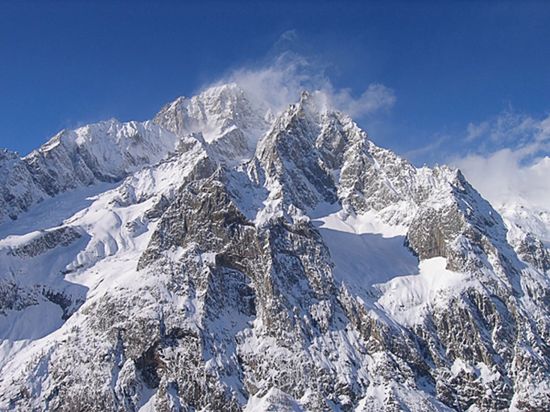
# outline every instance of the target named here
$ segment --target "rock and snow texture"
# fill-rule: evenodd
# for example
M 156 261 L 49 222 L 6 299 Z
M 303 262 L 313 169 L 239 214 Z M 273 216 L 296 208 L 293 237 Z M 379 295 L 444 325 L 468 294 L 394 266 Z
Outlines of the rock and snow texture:
M 416 168 L 390 151 L 377 147 L 347 115 L 327 109 L 315 93 L 303 93 L 300 100 L 275 117 L 249 100 L 236 84 L 214 87 L 191 99 L 181 98 L 163 108 L 153 121 L 121 123 L 113 120 L 61 133 L 24 159 L 8 151 L 0 152 L 0 410 L 195 411 L 347 411 L 550 410 L 550 257 L 545 216 L 514 211 L 502 218 L 457 171 L 444 167 Z

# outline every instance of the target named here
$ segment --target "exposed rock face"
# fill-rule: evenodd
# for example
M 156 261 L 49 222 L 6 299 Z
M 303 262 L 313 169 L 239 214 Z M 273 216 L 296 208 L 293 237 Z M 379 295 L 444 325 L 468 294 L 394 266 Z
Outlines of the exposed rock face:
M 11 249 L 9 253 L 21 257 L 33 257 L 45 253 L 45 252 L 58 246 L 68 246 L 75 240 L 81 237 L 80 233 L 71 227 L 60 227 L 60 228 L 43 232 L 28 242 Z
M 4 149 L 0 149 L 0 171 L 2 178 L 0 185 L 0 222 L 8 218 L 15 220 L 20 212 L 27 210 L 34 203 L 41 200 L 47 196 L 41 188 L 34 181 L 31 173 L 24 162 L 16 153 L 8 151 Z
M 550 253 L 541 241 L 535 237 L 531 233 L 527 233 L 517 246 L 518 255 L 523 260 L 529 263 L 544 273 L 548 272 L 550 269 Z
M 209 145 L 211 153 L 219 161 L 231 161 L 250 157 L 254 150 L 259 137 L 266 131 L 269 126 L 263 115 L 261 107 L 255 107 L 237 85 L 232 83 L 210 88 L 199 95 L 191 98 L 181 97 L 162 108 L 153 121 L 157 124 L 179 136 L 197 134 Z
M 5 315 L 7 310 L 21 310 L 29 306 L 37 303 L 37 301 L 31 292 L 22 288 L 14 282 L 6 281 L 0 282 L 0 311 Z
M 320 202 L 327 201 L 331 203 L 336 201 L 336 186 L 330 173 L 329 164 L 317 149 L 316 144 L 317 137 L 322 139 L 320 120 L 321 114 L 315 111 L 314 104 L 308 94 L 304 93 L 299 104 L 291 106 L 280 118 L 275 121 L 274 126 L 258 146 L 255 158 L 251 165 L 250 173 L 257 178 L 256 183 L 271 186 L 279 183 L 282 189 L 275 194 L 283 200 L 285 206 L 294 205 L 301 208 L 313 207 Z
M 270 122 L 235 84 L 213 88 L 192 99 L 179 99 L 163 108 L 152 123 L 96 125 L 63 134 L 24 159 L 2 151 L 2 216 L 19 215 L 16 225 L 0 226 L 0 354 L 0 410 L 195 410 L 218 411 L 265 410 L 412 410 L 549 410 L 550 404 L 550 309 L 549 252 L 541 241 L 527 232 L 512 243 L 502 218 L 457 171 L 444 167 L 418 169 L 388 150 L 377 147 L 347 115 L 324 109 L 316 94 L 304 93 L 300 100 Z M 70 187 L 123 179 L 67 214 L 60 209 L 53 225 L 32 220 L 53 199 L 74 199 Z M 28 182 L 24 190 L 14 191 L 18 181 Z M 97 141 L 106 148 L 115 145 L 108 157 Z

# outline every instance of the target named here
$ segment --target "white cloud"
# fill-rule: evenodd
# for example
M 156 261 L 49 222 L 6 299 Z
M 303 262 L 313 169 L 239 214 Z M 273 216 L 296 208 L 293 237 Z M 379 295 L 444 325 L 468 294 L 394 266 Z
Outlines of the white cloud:
M 467 126 L 466 141 L 470 142 L 483 140 L 487 143 L 498 147 L 503 145 L 517 147 L 524 145 L 533 140 L 543 140 L 550 137 L 550 117 L 542 120 L 509 109 L 492 118 L 477 124 L 471 123 Z
M 302 91 L 307 90 L 311 92 L 315 92 L 322 97 L 331 108 L 342 111 L 353 117 L 361 117 L 392 108 L 396 100 L 393 90 L 379 83 L 371 83 L 358 97 L 354 97 L 350 89 L 336 89 L 320 65 L 313 64 L 307 59 L 294 53 L 287 52 L 279 55 L 268 64 L 253 68 L 247 67 L 235 70 L 216 83 L 234 82 L 240 85 L 252 99 L 265 104 L 275 113 L 285 109 L 289 104 L 297 102 Z
M 497 207 L 503 204 L 514 202 L 544 209 L 550 208 L 550 157 L 544 156 L 526 165 L 522 164 L 522 157 L 520 153 L 507 149 L 502 149 L 488 156 L 476 155 L 470 155 L 454 162 L 461 169 L 467 178 L 481 194 Z
M 377 111 L 391 108 L 395 104 L 396 98 L 393 90 L 381 84 L 375 83 L 369 85 L 367 89 L 357 98 L 353 97 L 349 89 L 343 89 L 338 91 L 330 90 L 328 91 L 334 105 L 339 109 L 353 117 L 356 116 L 361 117 Z
M 508 203 L 517 203 L 539 209 L 550 210 L 550 116 L 540 119 L 530 116 L 507 111 L 494 118 L 476 125 L 470 124 L 467 129 L 466 140 L 480 142 L 478 150 L 465 156 L 455 158 L 450 162 L 461 169 L 469 181 L 496 207 Z
M 467 132 L 466 139 L 467 141 L 471 141 L 475 140 L 484 135 L 488 131 L 489 127 L 489 121 L 485 121 L 478 124 L 473 123 L 469 123 L 467 127 Z

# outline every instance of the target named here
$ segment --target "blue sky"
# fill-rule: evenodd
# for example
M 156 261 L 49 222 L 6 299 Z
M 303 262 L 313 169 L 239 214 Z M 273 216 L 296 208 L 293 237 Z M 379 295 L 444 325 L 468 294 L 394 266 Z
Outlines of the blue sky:
M 0 146 L 25 154 L 61 129 L 113 117 L 124 120 L 150 119 L 162 105 L 180 95 L 190 95 L 209 84 L 243 72 L 261 73 L 276 64 L 283 65 L 306 60 L 308 76 L 319 78 L 347 102 L 361 102 L 361 95 L 372 86 L 387 91 L 383 105 L 372 110 L 357 110 L 356 117 L 376 142 L 405 155 L 418 164 L 450 161 L 460 165 L 477 157 L 484 161 L 504 150 L 510 151 L 519 168 L 548 156 L 545 125 L 550 109 L 550 2 L 398 2 L 248 1 L 192 2 L 56 1 L 27 2 L 0 2 Z M 543 142 L 530 151 L 525 148 L 537 141 Z M 280 55 L 293 57 L 281 61 Z

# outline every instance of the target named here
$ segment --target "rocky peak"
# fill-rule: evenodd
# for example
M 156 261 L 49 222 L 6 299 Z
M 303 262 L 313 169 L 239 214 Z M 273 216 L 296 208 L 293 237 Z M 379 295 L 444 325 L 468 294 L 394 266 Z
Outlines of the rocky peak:
M 181 97 L 162 108 L 152 121 L 180 136 L 196 132 L 202 133 L 206 142 L 212 143 L 227 136 L 236 130 L 240 132 L 250 145 L 254 145 L 260 135 L 267 127 L 264 117 L 265 113 L 253 106 L 243 90 L 234 83 L 211 87 L 194 97 L 190 98 Z

